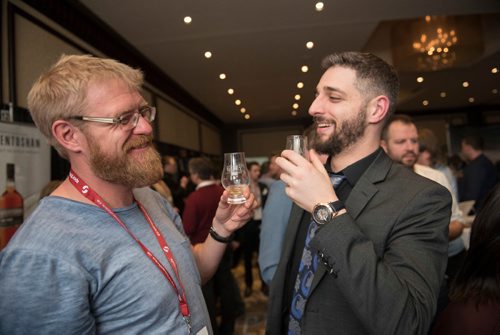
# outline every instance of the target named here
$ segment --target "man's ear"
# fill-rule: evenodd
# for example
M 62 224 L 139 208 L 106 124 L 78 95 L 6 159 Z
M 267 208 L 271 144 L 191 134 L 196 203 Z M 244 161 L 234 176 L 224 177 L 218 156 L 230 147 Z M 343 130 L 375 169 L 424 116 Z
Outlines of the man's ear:
M 52 125 L 52 133 L 55 139 L 67 150 L 73 152 L 80 152 L 82 148 L 82 142 L 85 138 L 81 130 L 69 122 L 65 120 L 56 120 Z
M 367 107 L 368 111 L 367 119 L 368 123 L 377 124 L 384 121 L 389 109 L 390 102 L 387 96 L 381 95 L 370 100 Z
M 387 144 L 385 140 L 383 139 L 380 140 L 380 145 L 387 154 Z

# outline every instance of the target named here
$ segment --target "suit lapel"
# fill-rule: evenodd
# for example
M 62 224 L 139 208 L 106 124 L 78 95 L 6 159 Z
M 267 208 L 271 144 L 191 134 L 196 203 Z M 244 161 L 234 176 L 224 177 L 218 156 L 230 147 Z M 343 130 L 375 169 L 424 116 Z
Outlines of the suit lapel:
M 285 235 L 285 240 L 284 245 L 282 251 L 281 259 L 280 263 L 285 262 L 283 263 L 288 264 L 292 255 L 292 253 L 296 236 L 304 211 L 294 203 L 291 210 L 288 224 Z
M 347 199 L 345 205 L 350 216 L 355 220 L 359 217 L 368 203 L 378 191 L 378 189 L 375 184 L 384 180 L 388 173 L 393 162 L 385 153 L 382 149 L 380 153 L 370 166 L 360 178 L 352 190 Z M 311 285 L 311 295 L 323 277 L 327 272 L 326 267 L 322 264 L 320 259 L 317 271 L 314 275 L 313 281 Z

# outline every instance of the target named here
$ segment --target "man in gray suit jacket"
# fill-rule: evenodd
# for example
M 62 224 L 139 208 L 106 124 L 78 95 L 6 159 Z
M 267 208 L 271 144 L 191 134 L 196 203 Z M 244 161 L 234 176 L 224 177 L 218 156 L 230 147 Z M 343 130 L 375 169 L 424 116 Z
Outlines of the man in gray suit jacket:
M 394 110 L 399 88 L 399 80 L 394 69 L 378 57 L 366 53 L 346 52 L 328 56 L 323 63 L 325 71 L 317 86 L 317 95 L 309 110 L 317 126 L 318 142 L 315 147 L 317 152 L 331 155 L 324 167 L 314 152 L 310 151 L 310 161 L 287 149 L 275 162 L 284 170 L 280 178 L 287 184 L 286 193 L 294 202 L 287 229 L 280 263 L 271 286 L 267 325 L 267 334 L 426 334 L 433 317 L 440 285 L 446 266 L 448 225 L 450 218 L 451 197 L 445 188 L 393 162 L 379 146 L 381 132 L 385 121 Z M 340 180 L 338 187 L 334 180 Z

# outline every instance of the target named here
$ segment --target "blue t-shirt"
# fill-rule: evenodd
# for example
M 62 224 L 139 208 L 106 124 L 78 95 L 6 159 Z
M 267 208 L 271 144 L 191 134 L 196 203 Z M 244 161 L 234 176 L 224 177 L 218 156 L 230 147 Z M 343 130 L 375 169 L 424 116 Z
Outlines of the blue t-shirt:
M 0 334 L 188 334 L 187 326 L 180 312 L 177 296 L 171 285 L 134 240 L 103 210 L 98 207 L 59 197 L 50 196 L 43 199 L 37 209 L 22 225 L 8 245 L 0 254 Z M 210 321 L 200 286 L 201 281 L 189 241 L 183 231 L 180 218 L 163 198 L 148 188 L 134 190 L 135 194 L 162 233 L 175 258 L 192 316 L 193 334 L 206 327 L 211 335 Z M 143 214 L 135 204 L 125 208 L 113 210 L 132 232 L 161 262 L 180 286 L 168 262 Z

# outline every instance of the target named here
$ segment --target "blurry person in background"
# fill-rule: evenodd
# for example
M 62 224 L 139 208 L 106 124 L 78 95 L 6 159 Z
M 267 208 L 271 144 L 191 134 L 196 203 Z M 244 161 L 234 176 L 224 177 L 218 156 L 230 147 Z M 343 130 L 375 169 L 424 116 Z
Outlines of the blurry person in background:
M 453 195 L 452 188 L 444 174 L 438 170 L 417 163 L 419 155 L 419 140 L 417 128 L 415 124 L 408 115 L 398 114 L 389 119 L 382 133 L 381 145 L 389 156 L 395 161 L 404 165 L 416 173 L 436 182 L 447 188 L 450 192 L 452 196 L 452 214 L 450 219 L 448 236 L 449 240 L 448 249 L 448 262 L 446 271 L 447 281 L 451 281 L 454 277 L 462 261 L 465 254 L 465 248 L 464 243 L 460 236 L 463 230 L 464 218 L 459 208 L 457 200 Z
M 446 160 L 439 149 L 438 141 L 434 133 L 429 128 L 423 128 L 418 131 L 419 153 L 417 163 L 421 165 L 433 168 L 443 173 L 447 179 L 451 187 L 451 192 L 455 199 L 459 200 L 458 193 L 457 181 L 453 172 L 447 164 Z
M 189 159 L 188 168 L 191 180 L 196 186 L 196 190 L 186 198 L 184 211 L 182 216 L 184 229 L 193 246 L 204 242 L 208 236 L 212 225 L 212 220 L 218 207 L 219 200 L 225 190 L 214 177 L 215 171 L 212 163 L 209 158 L 198 157 Z M 213 277 L 203 285 L 202 289 L 210 316 L 214 334 L 223 335 L 233 335 L 236 318 L 244 312 L 244 304 L 240 295 L 239 288 L 231 271 L 232 255 L 231 248 L 226 248 L 224 255 Z M 220 310 L 220 322 L 217 321 L 217 310 Z
M 253 259 L 255 254 L 258 254 L 260 241 L 259 240 L 260 228 L 261 230 L 262 213 L 263 209 L 266 204 L 268 193 L 268 189 L 267 185 L 259 181 L 260 171 L 260 166 L 256 161 L 247 163 L 250 179 L 250 189 L 257 201 L 258 206 L 254 211 L 254 216 L 244 227 L 237 232 L 236 239 L 240 242 L 241 250 L 244 259 L 245 279 L 245 288 L 244 293 L 245 297 L 249 297 L 252 293 L 253 287 Z M 261 290 L 265 295 L 269 291 L 266 283 L 262 282 L 261 286 Z
M 484 146 L 484 141 L 482 137 L 478 135 L 468 135 L 463 138 L 461 142 L 461 153 L 467 164 L 464 169 L 462 178 L 458 179 L 458 186 L 460 201 L 475 200 L 474 208 L 476 212 L 481 208 L 484 198 L 497 182 L 497 172 L 495 167 L 491 161 L 483 154 Z
M 496 185 L 486 198 L 481 209 L 472 224 L 471 232 L 470 247 L 450 289 L 450 302 L 439 318 L 433 331 L 433 335 L 487 335 L 500 334 L 500 206 L 500 185 Z
M 268 187 L 270 187 L 272 183 L 279 179 L 279 176 L 281 172 L 281 170 L 278 165 L 277 167 L 276 160 L 280 153 L 274 152 L 270 154 L 268 162 L 267 170 L 268 171 L 260 175 L 259 182 L 264 184 Z
M 247 203 L 236 206 L 227 204 L 227 191 L 220 197 L 217 210 L 212 222 L 212 232 L 204 242 L 192 247 L 184 232 L 180 217 L 163 197 L 149 187 L 164 176 L 160 156 L 153 146 L 153 125 L 156 109 L 148 104 L 142 95 L 143 73 L 115 60 L 83 55 L 63 55 L 54 65 L 39 77 L 28 94 L 28 107 L 36 125 L 63 158 L 69 161 L 71 168 L 69 175 L 50 195 L 43 198 L 33 213 L 22 225 L 8 245 L 0 254 L 0 334 L 199 334 L 213 334 L 200 286 L 211 277 L 216 270 L 232 234 L 253 216 L 254 197 L 246 190 Z
M 185 176 L 178 176 L 178 172 L 177 163 L 173 156 L 165 155 L 167 156 L 163 156 L 162 160 L 164 172 L 163 180 L 168 187 L 172 195 L 173 199 L 174 206 L 178 211 L 181 216 L 184 208 L 184 200 L 189 194 L 188 186 L 189 178 Z

